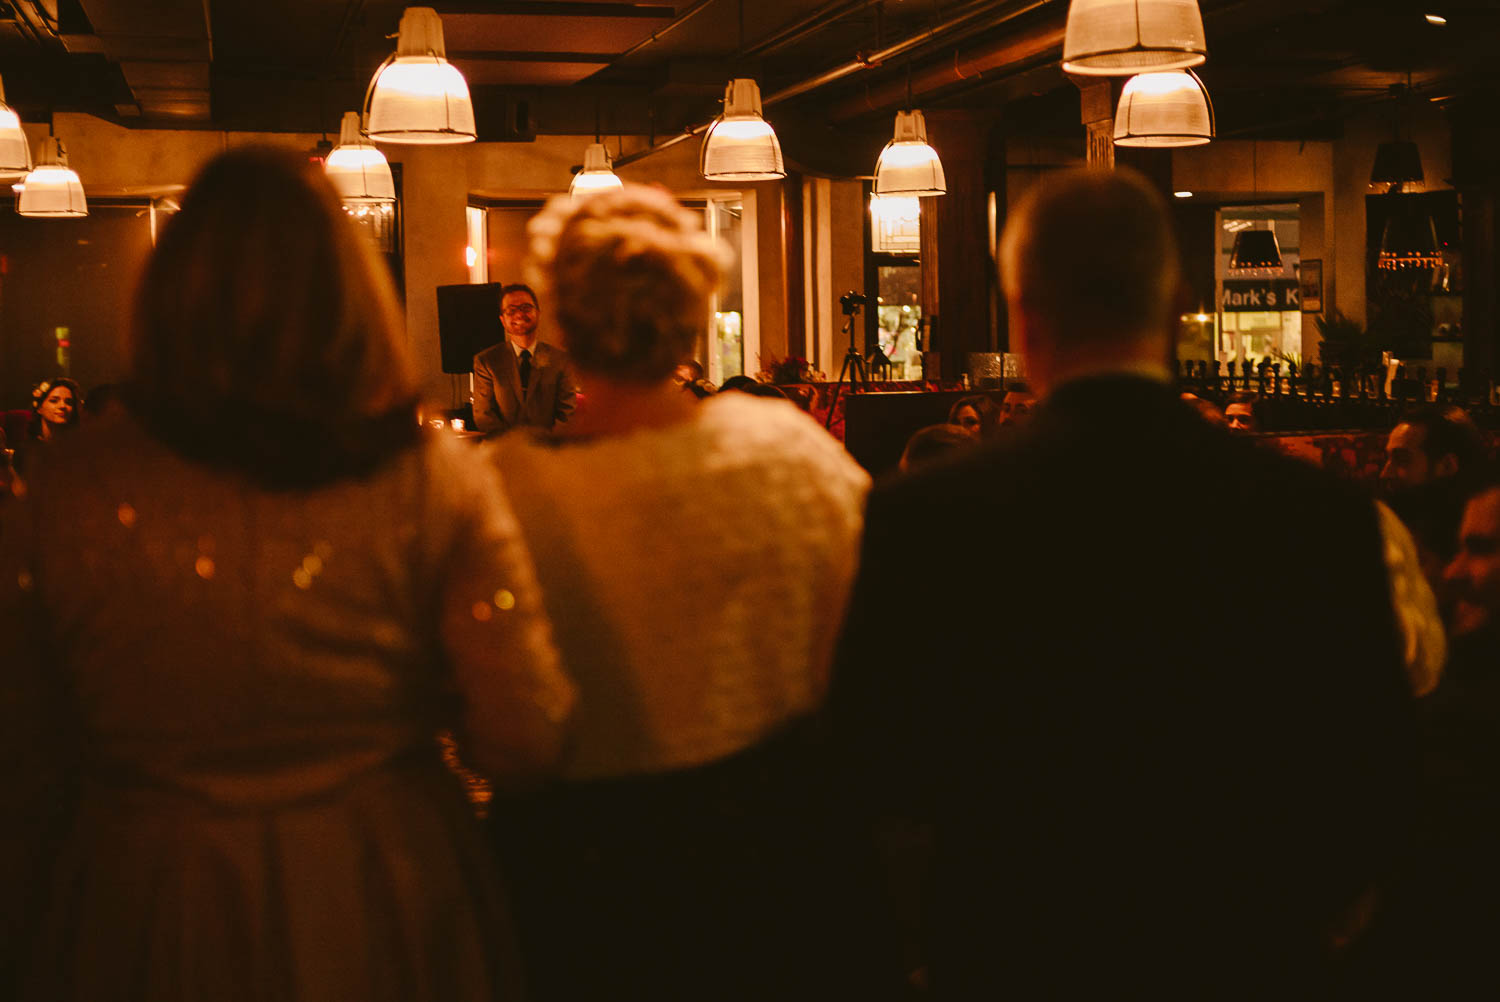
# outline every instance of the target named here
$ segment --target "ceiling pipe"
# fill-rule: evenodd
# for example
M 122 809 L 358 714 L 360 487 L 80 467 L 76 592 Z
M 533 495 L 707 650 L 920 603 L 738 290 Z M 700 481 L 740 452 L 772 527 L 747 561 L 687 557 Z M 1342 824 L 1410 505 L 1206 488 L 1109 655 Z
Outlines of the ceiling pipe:
M 683 25 L 715 0 L 697 0 L 671 21 L 645 38 L 639 41 L 614 57 L 611 64 L 616 63 L 646 48 Z
M 880 4 L 886 0 L 833 0 L 775 31 L 770 35 L 748 47 L 740 54 L 738 58 L 756 58 L 771 54 L 797 42 L 851 15 Z
M 999 4 L 994 0 L 974 0 L 961 6 L 941 23 L 872 53 L 860 54 L 856 58 L 813 77 L 777 91 L 763 98 L 762 107 L 769 107 L 792 99 L 852 75 L 881 65 L 889 60 L 906 54 L 930 41 L 964 27 L 987 14 L 995 18 L 982 26 L 986 29 L 992 28 L 1030 11 L 1049 4 L 1054 0 L 1021 0 L 1007 4 Z M 672 137 L 645 149 L 617 159 L 614 164 L 619 168 L 665 150 L 701 135 L 713 124 L 711 120 L 688 128 Z
M 1065 22 L 1060 18 L 1027 29 L 1017 34 L 963 51 L 955 51 L 951 58 L 912 74 L 910 92 L 914 97 L 931 93 L 956 84 L 977 83 L 977 78 L 1002 68 L 1008 72 L 987 78 L 989 82 L 1026 70 L 1038 60 L 1054 57 L 1061 51 L 1065 32 Z M 887 110 L 906 102 L 907 86 L 904 81 L 892 81 L 833 106 L 828 112 L 830 121 L 840 122 Z

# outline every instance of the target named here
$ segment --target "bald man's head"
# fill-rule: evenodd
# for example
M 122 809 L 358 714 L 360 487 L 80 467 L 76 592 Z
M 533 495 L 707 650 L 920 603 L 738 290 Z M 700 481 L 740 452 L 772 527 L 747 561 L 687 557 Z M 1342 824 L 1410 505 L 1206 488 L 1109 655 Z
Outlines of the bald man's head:
M 1179 251 L 1166 205 L 1161 195 L 1136 171 L 1126 169 L 1069 169 L 1051 174 L 1026 193 L 1010 214 L 1001 243 L 1001 273 L 1007 301 L 1058 348 L 1067 351 L 1085 350 L 1096 343 L 1116 347 L 1123 338 L 1166 343 L 1180 280 Z

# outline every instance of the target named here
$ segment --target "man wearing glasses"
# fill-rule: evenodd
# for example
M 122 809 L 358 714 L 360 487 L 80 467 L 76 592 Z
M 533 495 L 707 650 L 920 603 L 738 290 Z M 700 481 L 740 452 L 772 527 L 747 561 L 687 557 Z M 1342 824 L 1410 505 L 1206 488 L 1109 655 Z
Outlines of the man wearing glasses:
M 500 434 L 521 426 L 551 429 L 558 423 L 565 422 L 575 409 L 577 388 L 565 351 L 537 340 L 539 309 L 534 291 L 524 284 L 511 284 L 501 288 L 501 320 L 507 339 L 476 355 L 473 364 L 474 387 L 473 404 L 475 426 L 487 434 Z

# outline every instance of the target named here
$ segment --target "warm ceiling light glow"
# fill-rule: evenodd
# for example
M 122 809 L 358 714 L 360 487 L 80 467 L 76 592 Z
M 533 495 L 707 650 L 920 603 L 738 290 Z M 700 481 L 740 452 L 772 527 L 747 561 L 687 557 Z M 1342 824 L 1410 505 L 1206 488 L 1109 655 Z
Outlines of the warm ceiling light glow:
M 869 206 L 872 217 L 878 221 L 884 221 L 892 224 L 906 222 L 914 222 L 920 219 L 920 202 L 918 196 L 896 195 L 882 195 L 876 194 L 871 197 Z
M 946 194 L 946 180 L 940 159 L 934 148 L 927 142 L 924 116 L 920 110 L 897 112 L 894 137 L 882 150 L 875 169 L 874 194 L 881 196 L 894 195 L 920 197 Z
M 67 158 L 60 142 L 54 137 L 48 137 L 44 142 L 36 167 L 26 175 L 17 202 L 17 213 L 24 216 L 50 218 L 82 217 L 88 214 L 87 205 L 81 182 L 77 174 L 67 167 Z
M 737 182 L 781 179 L 786 175 L 779 142 L 773 129 L 763 118 L 759 87 L 753 79 L 735 78 L 726 87 L 723 113 L 709 128 L 700 152 L 700 171 L 705 180 Z
M 0 81 L 0 178 L 13 177 L 21 177 L 30 172 L 33 167 L 29 146 L 18 115 L 11 107 L 4 103 L 3 81 Z
M 463 76 L 446 58 L 441 19 L 431 7 L 407 7 L 401 19 L 396 53 L 378 68 L 368 88 L 365 107 L 369 139 L 381 142 L 412 144 L 445 144 L 471 142 L 477 138 L 474 115 L 468 87 Z
M 1182 199 L 1192 198 L 1194 196 L 1194 192 L 1185 190 L 1181 190 L 1177 191 L 1174 191 L 1174 197 Z
M 1434 25 L 1445 25 L 1448 23 L 1446 17 L 1436 14 L 1427 14 L 1423 16 L 1427 22 Z
M 1210 142 L 1214 135 L 1214 122 L 1211 104 L 1201 80 L 1190 71 L 1177 70 L 1141 74 L 1130 78 L 1122 90 L 1114 121 L 1114 141 L 1117 146 L 1162 148 L 1198 145 Z
M 603 144 L 596 142 L 586 148 L 583 167 L 574 176 L 569 189 L 569 193 L 574 199 L 606 190 L 622 187 L 622 182 L 612 171 L 607 151 Z
M 1206 41 L 1197 0 L 1072 0 L 1067 17 L 1062 68 L 1067 73 L 1094 76 L 1122 76 L 1198 66 L 1206 60 Z
M 329 153 L 324 163 L 324 174 L 346 204 L 393 203 L 396 198 L 393 178 L 387 159 L 374 145 L 365 141 L 361 134 L 361 118 L 359 113 L 351 111 L 343 115 L 339 144 Z

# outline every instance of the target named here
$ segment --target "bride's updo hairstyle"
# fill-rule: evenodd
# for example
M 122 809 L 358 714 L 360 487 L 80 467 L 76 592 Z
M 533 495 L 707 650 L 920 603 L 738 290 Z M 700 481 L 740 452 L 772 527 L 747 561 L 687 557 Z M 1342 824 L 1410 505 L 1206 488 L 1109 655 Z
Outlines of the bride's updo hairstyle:
M 698 216 L 683 207 L 664 189 L 628 183 L 621 188 L 573 200 L 567 197 L 554 198 L 529 226 L 530 242 L 527 273 L 560 326 L 572 362 L 582 371 L 627 381 L 650 382 L 668 377 L 706 331 L 713 296 L 720 284 L 727 261 L 726 251 L 704 231 Z

